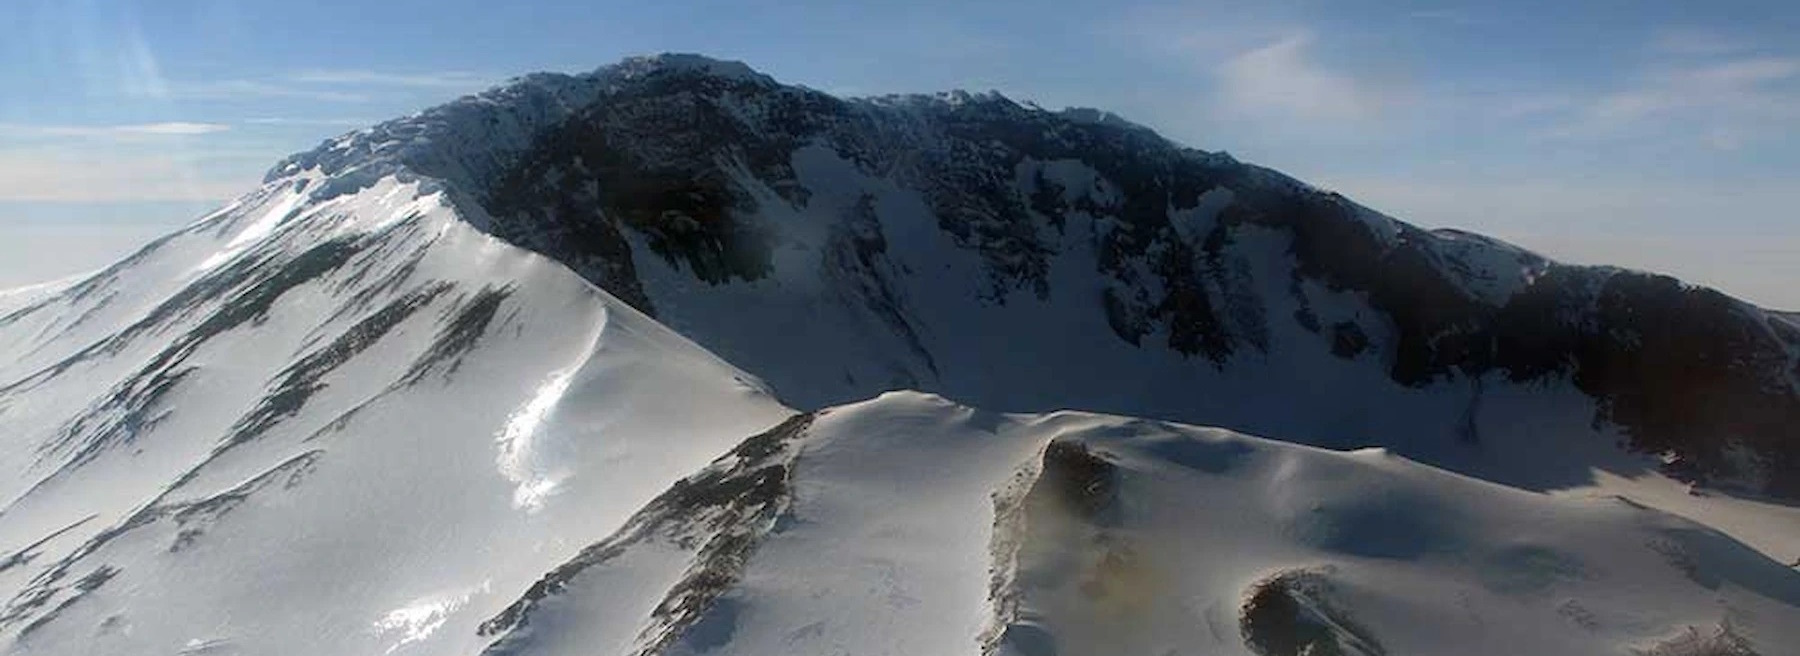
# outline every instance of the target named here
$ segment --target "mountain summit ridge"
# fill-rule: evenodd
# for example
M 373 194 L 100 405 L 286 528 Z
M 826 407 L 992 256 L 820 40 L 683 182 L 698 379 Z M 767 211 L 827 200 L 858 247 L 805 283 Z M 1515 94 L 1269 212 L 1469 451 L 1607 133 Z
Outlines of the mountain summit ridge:
M 601 287 L 771 380 L 783 396 L 808 408 L 846 402 L 899 386 L 932 390 L 983 406 L 1025 410 L 1077 407 L 1208 423 L 1324 444 L 1356 445 L 1343 431 L 1190 409 L 1179 396 L 1149 391 L 1140 402 L 1085 388 L 1002 392 L 943 368 L 1057 370 L 1046 363 L 1096 335 L 1061 334 L 1027 358 L 942 355 L 932 339 L 983 331 L 1017 332 L 1042 323 L 1006 306 L 1038 305 L 1065 324 L 1075 313 L 1103 317 L 1111 338 L 1215 370 L 1270 366 L 1271 352 L 1320 347 L 1343 360 L 1374 359 L 1399 388 L 1474 387 L 1463 414 L 1478 415 L 1483 385 L 1569 384 L 1593 401 L 1595 425 L 1617 426 L 1635 451 L 1664 455 L 1684 477 L 1786 496 L 1800 494 L 1800 333 L 1756 307 L 1664 276 L 1610 268 L 1565 266 L 1501 241 L 1461 231 L 1419 229 L 1275 171 L 1179 144 L 1097 109 L 1045 110 L 987 91 L 843 99 L 776 81 L 744 65 L 690 54 L 633 58 L 580 76 L 533 74 L 488 92 L 328 142 L 275 168 L 271 181 L 315 168 L 329 180 L 314 196 L 336 193 L 392 173 L 444 181 L 477 228 L 560 261 Z M 752 320 L 749 337 L 718 312 L 744 294 L 841 327 L 836 331 Z M 1417 442 L 1476 442 L 1480 422 L 1450 418 Z M 836 371 L 773 361 L 805 342 L 845 366 Z M 922 307 L 945 295 L 968 295 L 973 302 L 921 319 Z M 1178 375 L 1201 390 L 1231 383 L 1186 371 Z M 962 279 L 921 282 L 930 266 L 958 270 Z M 1311 346 L 1278 343 L 1296 325 Z M 1145 377 L 1127 366 L 1112 372 L 1122 378 Z M 1440 464 L 1458 457 L 1415 452 Z M 1309 365 L 1282 363 L 1304 379 Z

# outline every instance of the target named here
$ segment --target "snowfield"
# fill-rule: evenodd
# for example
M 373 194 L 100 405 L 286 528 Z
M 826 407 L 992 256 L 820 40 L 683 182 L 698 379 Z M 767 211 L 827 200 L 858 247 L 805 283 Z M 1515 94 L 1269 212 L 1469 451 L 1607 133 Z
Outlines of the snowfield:
M 634 60 L 588 77 L 530 76 L 507 88 L 341 138 L 279 165 L 262 187 L 95 275 L 0 294 L 0 652 L 22 654 L 302 655 L 389 654 L 1083 655 L 1090 654 L 1783 656 L 1800 650 L 1800 509 L 1778 501 L 1687 486 L 1657 469 L 1654 455 L 1616 449 L 1626 436 L 1594 419 L 1597 401 L 1565 378 L 1518 382 L 1496 370 L 1401 386 L 1391 379 L 1399 332 L 1364 291 L 1300 276 L 1294 235 L 1270 224 L 1234 226 L 1212 282 L 1238 337 L 1266 342 L 1218 361 L 1162 347 L 1181 326 L 1170 317 L 1147 321 L 1141 345 L 1119 338 L 1119 325 L 1174 298 L 1162 253 L 1207 242 L 1242 194 L 1224 186 L 1198 192 L 1193 208 L 1163 203 L 1173 237 L 1137 261 L 1099 247 L 1133 226 L 1099 209 L 1125 192 L 1080 159 L 1027 159 L 991 179 L 1058 190 L 1072 209 L 1041 235 L 1044 293 L 993 294 L 993 262 L 1030 268 L 1040 251 L 972 248 L 941 227 L 931 199 L 905 175 L 882 176 L 815 142 L 780 162 L 807 200 L 735 163 L 722 167 L 780 233 L 759 278 L 701 277 L 728 258 L 657 257 L 670 235 L 642 229 L 607 237 L 554 233 L 530 250 L 463 183 L 499 174 L 549 126 L 578 115 L 598 96 L 671 73 L 767 91 L 777 83 L 741 65 L 683 56 Z M 1423 262 L 1482 302 L 1503 303 L 1545 271 L 1546 261 L 1479 236 L 1450 233 Z M 1000 97 L 863 100 L 923 121 L 939 105 L 980 108 Z M 626 249 L 629 295 L 592 282 L 618 272 L 617 251 L 551 258 L 544 243 Z M 1391 247 L 1414 230 L 1365 209 L 1351 216 Z M 1083 111 L 1067 119 L 1147 133 L 1108 114 Z M 1253 169 L 1256 185 L 1304 186 L 1269 170 Z M 1095 310 L 1110 293 L 1126 297 L 1119 316 Z M 768 108 L 740 102 L 731 111 L 762 121 Z
M 906 392 L 813 413 L 762 439 L 775 455 L 748 465 L 731 455 L 692 481 L 714 481 L 719 472 L 778 470 L 772 485 L 725 486 L 741 495 L 689 499 L 672 518 L 658 505 L 637 521 L 664 522 L 656 532 L 608 541 L 558 572 L 554 589 L 502 624 L 496 653 L 567 654 L 601 653 L 754 654 L 988 653 L 999 654 L 1630 654 L 1695 634 L 1776 653 L 1799 640 L 1800 577 L 1714 529 L 1618 497 L 1552 498 L 1446 473 L 1374 450 L 1339 452 L 1269 441 L 1220 430 L 1093 414 L 1005 415 L 960 406 L 931 395 Z M 643 597 L 619 594 L 640 585 L 669 596 L 652 610 Z M 725 512 L 752 497 L 762 512 Z
M 6 318 L 4 345 L 10 349 L 0 407 L 5 433 L 6 504 L 0 514 L 0 580 L 7 588 L 0 624 L 15 650 L 37 653 L 207 653 L 471 653 L 484 644 L 473 628 L 543 572 L 617 525 L 666 486 L 753 433 L 791 414 L 753 379 L 547 261 L 478 233 L 431 196 L 386 183 L 333 203 L 302 207 L 275 193 L 188 229 L 109 272 Z M 327 255 L 335 262 L 304 280 L 294 270 Z

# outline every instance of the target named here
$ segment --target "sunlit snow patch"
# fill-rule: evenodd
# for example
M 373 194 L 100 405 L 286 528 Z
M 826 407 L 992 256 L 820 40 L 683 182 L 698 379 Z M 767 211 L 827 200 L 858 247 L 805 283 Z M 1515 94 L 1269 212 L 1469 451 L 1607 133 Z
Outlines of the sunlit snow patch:
M 569 387 L 576 371 L 572 368 L 554 374 L 537 390 L 531 399 L 511 415 L 497 440 L 498 449 L 497 466 L 501 474 L 516 484 L 513 501 L 514 506 L 529 511 L 536 511 L 555 490 L 559 481 L 557 477 L 536 470 L 531 461 L 539 429 Z
M 198 268 L 202 271 L 211 270 L 234 258 L 248 246 L 267 237 L 285 220 L 290 217 L 306 198 L 306 194 L 291 190 L 279 201 L 258 219 L 241 230 L 226 247 L 205 260 Z
M 390 611 L 374 624 L 374 629 L 378 635 L 398 634 L 399 640 L 388 647 L 384 653 L 391 654 L 409 644 L 425 640 L 445 624 L 451 614 L 467 602 L 469 595 L 429 598 L 419 599 L 404 607 Z

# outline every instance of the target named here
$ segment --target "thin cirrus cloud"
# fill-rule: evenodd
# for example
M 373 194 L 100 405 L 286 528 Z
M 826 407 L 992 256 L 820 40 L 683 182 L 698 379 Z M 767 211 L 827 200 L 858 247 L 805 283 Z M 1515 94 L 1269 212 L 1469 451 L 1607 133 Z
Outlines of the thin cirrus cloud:
M 229 101 L 267 99 L 306 100 L 330 103 L 368 103 L 397 92 L 473 90 L 492 84 L 494 77 L 463 71 L 397 73 L 369 70 L 310 70 L 268 79 L 245 79 L 169 84 L 167 94 L 189 100 Z
M 0 123 L 0 136 L 16 138 L 82 138 L 127 139 L 153 137 L 174 137 L 208 135 L 230 130 L 229 124 L 173 121 L 167 122 L 109 125 L 52 125 Z
M 170 95 L 185 100 L 208 101 L 277 100 L 306 100 L 333 103 L 359 103 L 371 101 L 372 97 L 365 93 L 280 82 L 253 80 L 222 80 L 218 81 L 174 84 L 170 86 Z
M 268 126 L 329 127 L 354 127 L 372 125 L 378 121 L 360 118 L 306 117 L 253 117 L 242 120 L 245 125 Z
M 1642 50 L 1647 56 L 1636 71 L 1616 76 L 1622 83 L 1602 89 L 1568 88 L 1555 79 L 1496 81 L 1505 91 L 1468 90 L 1422 80 L 1415 83 L 1436 91 L 1422 94 L 1327 56 L 1323 40 L 1311 29 L 1294 30 L 1228 51 L 1209 71 L 1215 106 L 1236 119 L 1279 126 L 1284 130 L 1362 130 L 1404 108 L 1423 125 L 1441 124 L 1467 117 L 1495 119 L 1522 131 L 1521 135 L 1549 141 L 1587 141 L 1634 139 L 1657 134 L 1688 140 L 1695 146 L 1728 152 L 1775 137 L 1800 137 L 1800 55 L 1786 54 L 1732 34 L 1687 27 L 1666 27 L 1644 35 Z M 1467 22 L 1471 15 L 1415 11 L 1414 19 Z
M 241 138 L 220 133 L 233 132 L 234 124 L 189 121 L 172 121 L 101 125 L 0 123 L 0 145 L 14 144 L 0 150 L 0 201 L 55 203 L 210 201 L 226 198 L 252 187 L 262 161 L 203 164 L 192 157 L 197 153 L 210 153 L 227 144 L 210 140 L 205 149 L 144 151 L 142 147 L 171 139 L 218 136 L 235 144 Z M 489 78 L 469 72 L 391 73 L 365 70 L 314 70 L 261 80 L 228 80 L 196 83 L 165 80 L 156 70 L 153 56 L 132 57 L 141 64 L 142 74 L 129 77 L 139 82 L 127 87 L 128 93 L 164 99 L 223 101 L 266 99 L 317 101 L 327 103 L 356 103 L 377 100 L 388 94 L 472 89 L 486 84 Z M 299 115 L 252 117 L 237 122 L 236 128 L 302 127 L 348 128 L 372 123 L 364 119 Z
M 1438 8 L 1413 11 L 1407 14 L 1407 17 L 1416 20 L 1441 23 L 1460 26 L 1472 26 L 1482 24 L 1486 22 L 1481 16 L 1471 11 L 1462 9 L 1448 9 Z
M 1571 263 L 1617 265 L 1675 275 L 1687 281 L 1718 286 L 1734 294 L 1776 307 L 1800 310 L 1800 299 L 1791 282 L 1800 276 L 1800 239 L 1781 220 L 1800 200 L 1800 188 L 1780 180 L 1749 180 L 1669 182 L 1606 181 L 1536 176 L 1502 179 L 1466 180 L 1449 171 L 1403 178 L 1373 174 L 1331 176 L 1313 181 L 1349 194 L 1371 207 L 1429 223 L 1476 230 L 1535 249 L 1548 256 Z M 1718 215 L 1721 208 L 1731 208 L 1747 217 L 1767 217 L 1764 221 L 1698 222 L 1693 218 Z
M 412 73 L 395 73 L 365 70 L 308 70 L 291 76 L 292 81 L 306 84 L 449 89 L 484 86 L 492 81 L 493 77 L 465 71 L 455 71 Z
M 0 151 L 0 201 L 63 203 L 82 202 L 217 201 L 245 191 L 255 177 L 247 174 L 241 179 L 208 175 L 195 161 L 171 154 L 155 153 L 105 153 L 58 148 L 54 149 L 20 149 Z
M 82 124 L 0 122 L 0 202 L 79 203 L 186 201 L 213 201 L 241 192 L 251 177 L 227 173 L 221 175 L 216 148 L 234 127 L 224 123 L 189 121 L 142 122 L 138 123 Z
M 1590 97 L 1569 120 L 1550 129 L 1547 134 L 1554 137 L 1599 139 L 1631 136 L 1666 125 L 1681 124 L 1684 133 L 1696 135 L 1705 145 L 1724 150 L 1735 149 L 1760 136 L 1792 136 L 1800 119 L 1800 57 L 1750 56 L 1721 61 L 1689 62 L 1662 65 L 1636 77 L 1630 85 Z
M 1278 118 L 1329 121 L 1349 121 L 1373 118 L 1383 107 L 1382 94 L 1370 84 L 1349 74 L 1327 67 L 1313 56 L 1314 37 L 1309 31 L 1289 35 L 1229 58 L 1218 68 L 1219 91 L 1228 109 L 1247 115 L 1278 114 Z
M 1674 55 L 1721 55 L 1748 52 L 1756 49 L 1756 44 L 1746 39 L 1711 30 L 1692 27 L 1668 27 L 1656 31 L 1649 43 L 1649 50 L 1654 53 Z

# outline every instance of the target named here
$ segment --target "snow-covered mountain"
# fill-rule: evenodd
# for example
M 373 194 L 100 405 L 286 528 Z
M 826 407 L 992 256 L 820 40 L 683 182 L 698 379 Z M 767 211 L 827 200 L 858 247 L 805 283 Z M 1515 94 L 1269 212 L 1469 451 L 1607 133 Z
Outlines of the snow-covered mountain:
M 440 195 L 392 179 L 326 202 L 305 197 L 313 178 L 270 186 L 105 271 L 6 317 L 0 415 L 4 430 L 5 505 L 0 511 L 0 586 L 5 586 L 0 628 L 20 653 L 370 654 L 438 635 L 426 653 L 474 652 L 483 643 L 472 628 L 434 633 L 449 617 L 495 612 L 538 575 L 746 436 L 791 415 L 755 380 L 548 261 L 474 231 Z
M 311 192 L 328 197 L 395 173 L 439 181 L 464 205 L 482 207 L 488 233 L 563 262 L 587 279 L 770 383 L 784 399 L 804 408 L 853 401 L 890 389 L 917 387 L 995 410 L 1039 411 L 1070 407 L 1204 423 L 1331 446 L 1382 444 L 1407 455 L 1466 470 L 1553 426 L 1560 442 L 1625 440 L 1640 453 L 1665 454 L 1688 476 L 1791 496 L 1800 493 L 1800 332 L 1745 303 L 1665 277 L 1614 269 L 1564 266 L 1478 234 L 1418 229 L 1269 170 L 1171 143 L 1147 130 L 1097 110 L 1044 111 L 989 93 L 846 100 L 778 83 L 739 64 L 686 56 L 634 59 L 584 76 L 533 75 L 500 89 L 339 139 L 286 162 L 269 175 L 271 185 L 310 170 L 336 181 Z M 1570 477 L 1547 472 L 1538 485 L 1567 484 Z
M 0 295 L 0 641 L 13 653 L 170 654 L 815 654 L 870 653 L 1095 654 L 1781 654 L 1800 641 L 1800 575 L 1783 565 L 1800 541 L 1800 508 L 1684 487 L 1686 481 L 1792 498 L 1800 484 L 1800 328 L 1723 295 L 1643 273 L 1563 266 L 1479 235 L 1418 229 L 1268 170 L 1172 143 L 1098 110 L 1045 111 L 987 93 L 846 100 L 778 83 L 737 63 L 675 55 L 634 59 L 581 76 L 540 75 L 337 139 L 278 164 L 261 188 L 94 276 Z

